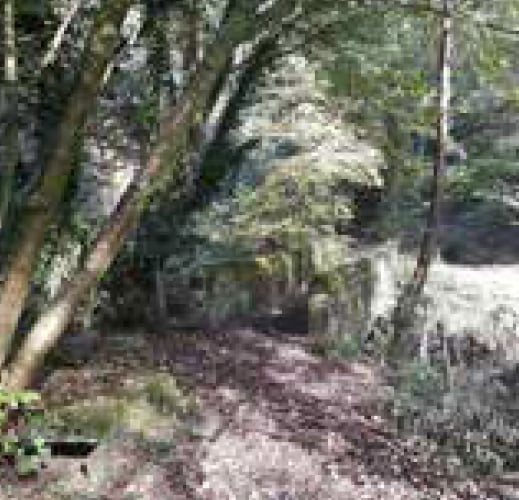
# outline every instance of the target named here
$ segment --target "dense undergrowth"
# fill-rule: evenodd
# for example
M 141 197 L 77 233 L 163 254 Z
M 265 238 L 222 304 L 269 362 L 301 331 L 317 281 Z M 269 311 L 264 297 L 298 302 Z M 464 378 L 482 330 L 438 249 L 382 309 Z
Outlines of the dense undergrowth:
M 388 369 L 388 381 L 393 390 L 385 405 L 385 412 L 400 436 L 420 440 L 429 454 L 442 462 L 456 474 L 473 474 L 492 477 L 517 472 L 519 465 L 517 450 L 519 443 L 519 421 L 517 411 L 519 403 L 518 379 L 514 370 L 504 366 L 493 352 L 478 345 L 480 351 L 477 356 L 469 352 L 461 353 L 466 359 L 453 363 L 443 350 L 428 359 L 421 359 L 419 355 L 401 357 L 397 360 L 387 358 L 387 348 L 389 341 L 372 346 L 366 352 L 366 345 L 353 336 L 342 336 L 338 338 L 318 339 L 313 345 L 314 352 L 325 357 L 355 361 L 367 356 L 383 362 Z M 460 346 L 464 340 L 458 340 Z

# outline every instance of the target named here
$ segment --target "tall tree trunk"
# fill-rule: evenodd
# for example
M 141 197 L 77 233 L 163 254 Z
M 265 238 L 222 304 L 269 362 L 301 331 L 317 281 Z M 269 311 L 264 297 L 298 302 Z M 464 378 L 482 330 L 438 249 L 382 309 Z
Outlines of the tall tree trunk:
M 120 39 L 119 32 L 131 0 L 121 0 L 116 2 L 106 0 L 100 9 L 85 52 L 83 69 L 74 90 L 70 96 L 57 132 L 55 144 L 47 162 L 41 184 L 29 199 L 25 212 L 20 222 L 20 237 L 10 253 L 5 281 L 0 289 L 0 368 L 5 363 L 15 331 L 29 291 L 32 272 L 43 244 L 48 229 L 53 220 L 62 200 L 68 180 L 72 172 L 74 149 L 88 114 L 95 105 L 101 81 L 106 67 L 112 57 Z
M 207 97 L 211 88 L 212 76 L 218 73 L 221 66 L 225 64 L 225 54 L 216 54 L 208 72 L 201 72 L 192 88 L 168 115 L 160 131 L 159 139 L 140 175 L 134 181 L 119 203 L 118 207 L 103 229 L 86 259 L 83 270 L 65 287 L 59 296 L 41 316 L 30 331 L 7 369 L 3 374 L 2 381 L 5 387 L 14 390 L 23 388 L 30 384 L 42 362 L 45 355 L 53 346 L 70 321 L 75 309 L 86 293 L 96 285 L 115 257 L 123 244 L 129 232 L 136 227 L 148 200 L 164 177 L 164 167 L 177 166 L 182 163 L 189 131 L 196 116 L 194 93 L 204 92 Z
M 14 0 L 4 0 L 3 34 L 4 38 L 4 102 L 6 107 L 5 156 L 5 162 L 2 166 L 2 170 L 0 176 L 1 183 L 0 188 L 0 230 L 1 231 L 8 213 L 13 190 L 19 153 L 18 141 L 17 106 L 17 56 L 15 22 L 15 9 Z
M 173 182 L 186 177 L 184 172 L 177 171 L 185 162 L 185 154 L 193 124 L 197 124 L 213 95 L 214 89 L 236 48 L 248 34 L 259 42 L 271 36 L 277 37 L 294 17 L 290 11 L 287 16 L 273 24 L 250 26 L 248 31 L 242 23 L 239 30 L 233 29 L 231 34 L 224 35 L 207 49 L 204 59 L 191 79 L 191 84 L 178 104 L 164 117 L 157 141 L 145 166 L 121 200 L 117 209 L 107 222 L 87 257 L 83 268 L 63 290 L 58 297 L 41 316 L 29 332 L 10 364 L 4 371 L 2 381 L 8 389 L 22 389 L 31 383 L 47 352 L 51 349 L 70 321 L 76 307 L 84 295 L 96 285 L 119 251 L 129 232 L 135 228 L 150 198 L 158 187 L 171 180 L 171 169 L 176 170 L 173 174 Z M 240 16 L 241 12 L 237 9 L 234 14 Z
M 31 382 L 37 369 L 41 364 L 45 355 L 57 340 L 69 322 L 74 311 L 83 297 L 93 286 L 108 268 L 123 242 L 129 230 L 135 225 L 140 211 L 139 192 L 135 185 L 128 193 L 106 227 L 101 233 L 85 263 L 83 271 L 70 283 L 63 290 L 47 311 L 43 313 L 27 335 L 26 339 L 17 353 L 12 363 L 12 368 L 3 374 L 3 384 L 8 389 L 14 390 L 24 388 Z
M 452 42 L 451 26 L 452 22 L 449 7 L 449 0 L 444 0 L 439 37 L 438 52 L 438 113 L 436 129 L 437 146 L 433 169 L 430 204 L 425 229 L 419 249 L 418 257 L 412 279 L 405 286 L 398 300 L 392 316 L 392 324 L 395 329 L 395 345 L 399 342 L 401 329 L 412 321 L 416 307 L 427 280 L 432 259 L 438 248 L 438 239 L 440 223 L 440 212 L 442 196 L 442 188 L 445 166 L 446 152 L 449 135 L 448 125 L 450 96 L 451 92 L 450 85 L 450 65 Z

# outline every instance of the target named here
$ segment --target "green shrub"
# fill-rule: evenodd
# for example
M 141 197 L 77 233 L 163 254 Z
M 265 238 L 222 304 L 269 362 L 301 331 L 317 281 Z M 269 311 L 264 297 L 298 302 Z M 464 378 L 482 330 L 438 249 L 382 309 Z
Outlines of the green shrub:
M 318 338 L 311 344 L 311 350 L 315 355 L 328 358 L 349 359 L 353 359 L 357 358 L 361 355 L 362 351 L 361 341 L 358 337 L 347 334 L 344 334 L 337 337 L 331 337 L 327 336 L 322 338 Z
M 419 361 L 415 361 L 408 366 L 403 372 L 400 382 L 400 391 L 417 399 L 425 400 L 436 399 L 442 392 L 444 385 L 443 375 L 436 367 Z
M 360 339 L 356 336 L 346 335 L 342 335 L 334 341 L 333 345 L 332 354 L 339 358 L 344 359 L 353 359 L 359 357 L 362 351 Z
M 52 414 L 53 426 L 62 432 L 68 434 L 85 434 L 99 439 L 107 437 L 110 433 L 119 427 L 128 413 L 128 404 L 125 400 L 113 399 L 107 400 L 99 400 L 94 403 L 90 402 L 53 409 Z
M 32 392 L 10 392 L 0 389 L 0 456 L 14 464 L 19 475 L 28 475 L 33 473 L 37 470 L 39 459 L 48 452 L 45 441 L 40 434 L 43 422 L 43 409 L 39 394 Z
M 517 452 L 519 444 L 519 429 L 516 410 L 518 401 L 512 396 L 503 399 L 502 387 L 489 376 L 483 376 L 480 371 L 461 370 L 457 372 L 453 384 L 446 384 L 443 369 L 416 361 L 400 369 L 394 385 L 394 393 L 388 400 L 388 406 L 398 430 L 404 434 L 425 437 L 434 450 L 434 454 L 442 460 L 456 459 L 457 465 L 478 475 L 492 475 L 517 470 L 519 463 Z

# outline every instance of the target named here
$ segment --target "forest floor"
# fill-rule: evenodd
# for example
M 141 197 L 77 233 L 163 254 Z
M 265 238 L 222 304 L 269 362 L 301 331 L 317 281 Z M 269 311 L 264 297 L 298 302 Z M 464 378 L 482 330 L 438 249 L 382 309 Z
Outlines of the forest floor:
M 111 407 L 119 416 L 119 425 L 86 460 L 53 458 L 36 478 L 21 481 L 6 473 L 0 477 L 0 499 L 172 499 L 245 500 L 454 499 L 514 499 L 519 487 L 447 470 L 418 438 L 397 433 L 394 423 L 383 410 L 392 393 L 386 372 L 371 361 L 336 361 L 312 355 L 306 337 L 268 334 L 248 328 L 238 328 L 224 333 L 175 334 L 168 340 L 139 334 L 103 341 L 94 357 L 78 368 L 58 368 L 44 381 L 43 394 L 49 407 L 83 404 L 83 412 L 94 411 L 116 394 L 138 394 L 146 376 L 174 377 L 183 394 L 194 394 L 197 404 L 181 403 L 179 395 L 176 400 L 159 385 L 147 384 L 147 407 L 135 396 L 130 411 L 120 406 Z

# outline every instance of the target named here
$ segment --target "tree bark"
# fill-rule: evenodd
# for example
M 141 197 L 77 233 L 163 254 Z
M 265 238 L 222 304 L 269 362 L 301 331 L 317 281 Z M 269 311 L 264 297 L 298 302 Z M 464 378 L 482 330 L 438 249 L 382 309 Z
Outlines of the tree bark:
M 88 113 L 94 107 L 104 72 L 119 42 L 119 30 L 130 4 L 130 0 L 121 0 L 116 2 L 110 1 L 105 2 L 98 14 L 95 25 L 89 39 L 84 58 L 84 66 L 75 89 L 70 96 L 58 129 L 55 146 L 48 160 L 40 186 L 30 197 L 24 214 L 20 222 L 20 237 L 10 253 L 5 281 L 0 289 L 0 367 L 4 365 L 9 352 L 10 346 L 29 291 L 32 272 L 43 244 L 48 229 L 54 218 L 64 194 L 68 179 L 72 172 L 74 149 Z
M 400 338 L 400 330 L 412 321 L 417 304 L 425 286 L 433 256 L 437 250 L 440 224 L 440 212 L 442 196 L 442 188 L 449 134 L 448 126 L 450 95 L 451 91 L 450 86 L 450 64 L 452 44 L 451 19 L 449 7 L 449 0 L 444 0 L 444 6 L 441 21 L 438 50 L 438 114 L 436 127 L 437 147 L 433 168 L 430 204 L 424 232 L 420 246 L 416 264 L 412 278 L 405 286 L 398 300 L 392 316 L 392 323 L 395 332 L 394 339 L 396 344 Z
M 8 390 L 15 390 L 22 389 L 29 385 L 46 354 L 55 343 L 66 327 L 80 301 L 108 268 L 123 243 L 128 231 L 135 225 L 140 211 L 139 192 L 135 185 L 129 192 L 113 216 L 109 224 L 101 233 L 92 251 L 86 260 L 83 271 L 66 287 L 52 305 L 37 321 L 28 334 L 12 363 L 12 367 L 3 378 L 4 387 Z M 157 161 L 152 158 L 152 163 Z
M 82 297 L 97 284 L 114 259 L 130 231 L 135 228 L 150 198 L 159 187 L 185 177 L 185 172 L 179 171 L 185 163 L 187 146 L 193 125 L 199 125 L 204 112 L 207 108 L 216 84 L 238 45 L 249 37 L 255 39 L 255 44 L 271 36 L 278 36 L 284 26 L 283 21 L 290 22 L 292 18 L 290 11 L 286 18 L 263 25 L 254 24 L 240 25 L 240 29 L 233 29 L 207 48 L 204 60 L 199 66 L 191 79 L 191 84 L 178 104 L 164 117 L 157 141 L 145 166 L 121 200 L 117 209 L 107 222 L 85 260 L 83 270 L 79 272 L 35 323 L 3 375 L 3 384 L 9 389 L 16 390 L 25 388 L 31 383 L 47 352 L 51 349 L 62 334 Z M 240 10 L 233 13 L 240 16 Z
M 83 296 L 96 285 L 108 268 L 123 244 L 129 232 L 135 228 L 150 197 L 164 177 L 164 169 L 181 164 L 184 153 L 186 137 L 196 115 L 193 96 L 199 92 L 210 91 L 211 87 L 212 75 L 217 74 L 221 65 L 225 63 L 225 54 L 216 54 L 207 71 L 202 71 L 197 77 L 192 89 L 172 111 L 161 128 L 158 142 L 141 173 L 134 181 L 119 203 L 118 207 L 105 226 L 85 261 L 84 267 L 64 289 L 59 296 L 41 316 L 30 331 L 3 376 L 3 383 L 6 388 L 12 390 L 22 389 L 31 383 L 46 354 L 57 341 L 70 321 L 75 310 Z
M 14 0 L 4 0 L 3 34 L 4 38 L 4 93 L 3 97 L 6 108 L 5 151 L 5 164 L 2 165 L 1 179 L 0 206 L 0 231 L 1 231 L 9 211 L 10 202 L 12 197 L 19 153 L 18 138 L 17 107 L 18 90 L 17 87 L 17 56 L 15 22 L 15 9 Z

